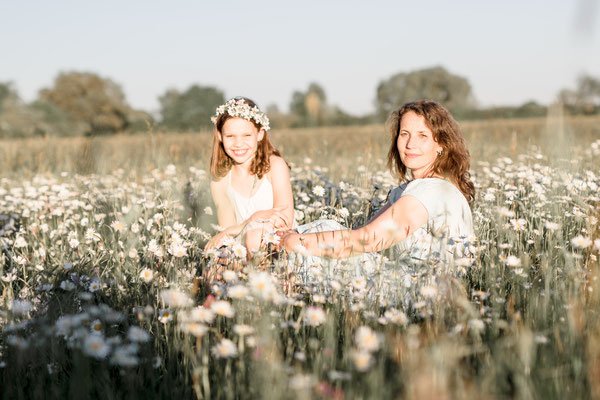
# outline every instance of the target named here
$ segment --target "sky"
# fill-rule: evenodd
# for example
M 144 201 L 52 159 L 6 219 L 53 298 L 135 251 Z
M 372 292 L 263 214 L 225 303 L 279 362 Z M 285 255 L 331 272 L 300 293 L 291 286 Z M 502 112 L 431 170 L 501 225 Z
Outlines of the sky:
M 287 112 L 293 91 L 305 91 L 312 81 L 325 88 L 327 102 L 355 115 L 373 112 L 377 84 L 395 74 L 439 65 L 469 80 L 476 99 L 481 106 L 521 104 L 530 100 L 549 104 L 561 88 L 575 88 L 577 76 L 585 73 L 600 78 L 600 0 L 443 0 L 403 1 L 307 0 L 291 2 L 282 0 L 177 0 L 165 1 L 111 0 L 97 1 L 75 0 L 33 1 L 0 0 L 0 82 L 11 81 L 24 102 L 35 99 L 40 89 L 51 86 L 59 72 L 72 71 L 93 72 L 121 84 L 130 106 L 154 112 L 159 109 L 158 97 L 168 89 L 186 90 L 193 84 L 218 87 L 228 97 L 240 95 L 250 97 L 263 107 L 272 104 Z

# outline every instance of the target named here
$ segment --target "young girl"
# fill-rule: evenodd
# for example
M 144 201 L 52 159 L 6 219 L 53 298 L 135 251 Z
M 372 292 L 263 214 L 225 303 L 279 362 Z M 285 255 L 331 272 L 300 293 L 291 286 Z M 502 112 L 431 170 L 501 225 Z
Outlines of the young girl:
M 206 245 L 206 249 L 218 247 L 226 237 L 243 236 L 247 248 L 251 253 L 259 249 L 264 232 L 292 227 L 294 214 L 293 199 L 288 166 L 269 140 L 268 133 L 270 128 L 268 116 L 259 109 L 251 99 L 236 96 L 217 108 L 215 115 L 211 118 L 215 126 L 211 162 L 211 193 L 217 209 L 218 224 L 225 229 L 213 237 Z

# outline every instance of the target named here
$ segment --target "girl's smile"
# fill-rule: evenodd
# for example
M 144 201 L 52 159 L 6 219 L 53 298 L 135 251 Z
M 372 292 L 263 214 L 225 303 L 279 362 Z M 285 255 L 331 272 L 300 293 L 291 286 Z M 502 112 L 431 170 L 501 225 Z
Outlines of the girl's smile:
M 263 139 L 264 132 L 261 128 L 260 130 L 251 122 L 242 118 L 235 117 L 227 120 L 224 124 L 220 137 L 225 153 L 238 165 L 249 165 L 254 157 L 258 147 L 258 143 Z

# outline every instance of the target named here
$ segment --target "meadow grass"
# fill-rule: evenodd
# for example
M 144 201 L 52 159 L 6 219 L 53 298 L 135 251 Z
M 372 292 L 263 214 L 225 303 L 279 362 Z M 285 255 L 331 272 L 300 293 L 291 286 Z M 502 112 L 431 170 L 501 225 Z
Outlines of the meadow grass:
M 14 217 L 16 227 L 3 232 L 0 266 L 0 391 L 4 398 L 317 398 L 595 398 L 600 396 L 600 290 L 598 279 L 600 241 L 599 214 L 600 118 L 566 119 L 557 114 L 545 119 L 484 121 L 462 124 L 473 159 L 472 170 L 478 193 L 473 210 L 478 239 L 466 245 L 475 256 L 456 264 L 451 271 L 424 268 L 396 276 L 407 261 L 392 252 L 386 253 L 387 263 L 375 277 L 395 289 L 382 297 L 361 277 L 325 273 L 309 284 L 299 284 L 296 265 L 283 254 L 275 258 L 270 250 L 246 264 L 242 249 L 234 245 L 218 257 L 227 260 L 212 283 L 202 279 L 210 265 L 214 271 L 216 260 L 202 253 L 215 221 L 208 186 L 207 166 L 211 142 L 210 132 L 67 139 L 53 138 L 3 141 L 0 152 L 0 213 Z M 389 138 L 382 125 L 273 131 L 273 140 L 291 163 L 296 212 L 299 224 L 327 216 L 350 226 L 360 225 L 385 199 L 387 191 L 397 182 L 384 170 Z

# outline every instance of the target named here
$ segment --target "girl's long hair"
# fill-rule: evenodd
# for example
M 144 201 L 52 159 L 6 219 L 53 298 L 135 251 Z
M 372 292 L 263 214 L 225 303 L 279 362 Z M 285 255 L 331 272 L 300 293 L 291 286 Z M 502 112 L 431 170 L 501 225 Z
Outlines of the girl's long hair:
M 387 164 L 391 171 L 399 176 L 400 181 L 406 180 L 407 168 L 402 162 L 397 145 L 402 116 L 410 111 L 424 118 L 426 124 L 433 134 L 433 138 L 443 149 L 441 155 L 437 156 L 432 166 L 431 172 L 447 179 L 457 186 L 470 204 L 473 202 L 475 193 L 474 185 L 471 180 L 469 171 L 470 165 L 470 156 L 462 133 L 458 124 L 446 108 L 434 101 L 428 100 L 421 100 L 405 104 L 396 111 L 392 112 L 386 123 L 386 127 L 391 136 L 391 143 L 388 155 Z
M 234 117 L 225 112 L 219 115 L 215 123 L 215 128 L 213 132 L 213 145 L 210 166 L 211 175 L 213 179 L 219 179 L 225 176 L 229 171 L 233 165 L 233 161 L 225 152 L 222 141 L 219 139 L 219 135 L 222 131 L 224 123 L 229 119 Z M 258 142 L 257 151 L 253 160 L 250 166 L 250 172 L 256 175 L 260 180 L 270 169 L 270 156 L 275 155 L 281 157 L 280 153 L 273 145 L 270 141 L 267 130 L 265 132 L 262 140 Z M 257 106 L 253 101 L 245 97 L 241 97 L 242 100 L 251 107 Z M 253 120 L 249 120 L 259 131 L 263 127 Z

